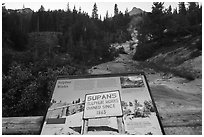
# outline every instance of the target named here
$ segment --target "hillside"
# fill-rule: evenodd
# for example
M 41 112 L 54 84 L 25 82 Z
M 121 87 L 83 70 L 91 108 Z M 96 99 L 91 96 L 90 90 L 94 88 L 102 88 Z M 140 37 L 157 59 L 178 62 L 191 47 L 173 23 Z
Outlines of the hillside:
M 156 74 L 157 73 L 163 73 L 166 75 L 171 75 L 177 76 L 188 79 L 189 80 L 193 80 L 197 78 L 202 78 L 202 52 L 200 49 L 202 46 L 202 40 L 201 36 L 187 36 L 189 37 L 184 37 L 180 40 L 176 42 L 168 47 L 165 47 L 158 50 L 153 54 L 153 56 L 145 61 L 136 61 L 132 60 L 133 56 L 135 53 L 137 49 L 137 44 L 135 44 L 134 40 L 131 40 L 124 43 L 120 43 L 112 44 L 116 49 L 123 49 L 123 53 L 121 53 L 119 57 L 114 60 L 117 62 L 123 62 L 128 60 L 128 62 L 136 62 L 140 64 L 141 65 L 136 67 L 142 71 L 150 70 L 154 70 Z M 129 68 L 128 71 L 129 69 L 131 70 L 133 68 Z
M 175 43 L 175 45 L 158 50 L 152 57 L 146 60 L 146 65 L 156 70 L 157 71 L 162 71 L 167 73 L 171 73 L 177 76 L 184 77 L 182 78 L 186 78 L 189 80 L 193 80 L 197 78 L 202 78 L 202 50 L 198 49 L 203 46 L 202 45 L 202 37 L 200 36 L 196 36 L 192 37 L 186 38 L 183 41 Z
M 148 81 L 161 118 L 162 122 L 171 126 L 171 128 L 165 128 L 166 134 L 182 134 L 180 135 L 189 134 L 201 134 L 202 122 L 202 59 L 202 55 L 201 51 L 198 47 L 201 42 L 201 36 L 194 36 L 192 37 L 186 38 L 182 41 L 174 43 L 175 45 L 158 50 L 153 56 L 145 61 L 136 61 L 132 60 L 132 51 L 128 49 L 127 43 L 131 46 L 130 42 L 118 44 L 118 47 L 124 47 L 126 54 L 120 54 L 118 58 L 113 61 L 105 63 L 95 66 L 88 70 L 89 73 L 94 74 L 117 73 L 140 72 L 145 72 Z M 173 125 L 178 125 L 174 128 Z
M 32 50 L 34 50 L 35 54 L 35 56 L 36 58 L 44 56 L 47 56 L 44 54 L 48 54 L 51 55 L 53 51 L 54 52 L 56 53 L 56 50 L 60 48 L 58 36 L 59 38 L 59 35 L 62 35 L 62 33 L 56 32 L 38 32 L 40 33 L 35 32 L 33 33 L 29 33 L 28 45 L 31 46 Z
M 164 123 L 170 125 L 170 127 L 165 129 L 166 134 L 202 134 L 202 34 L 201 30 L 202 26 L 199 22 L 201 18 L 198 7 L 193 7 L 198 10 L 193 12 L 189 7 L 188 14 L 183 13 L 177 14 L 175 11 L 172 15 L 171 11 L 163 12 L 162 9 L 162 3 L 155 3 L 153 11 L 144 15 L 138 15 L 133 17 L 129 25 L 129 30 L 132 34 L 132 40 L 123 43 L 117 44 L 117 46 L 124 49 L 125 53 L 121 52 L 120 56 L 113 61 L 105 63 L 92 67 L 88 72 L 92 74 L 114 73 L 141 72 L 145 73 L 151 89 L 153 97 L 156 103 L 163 124 Z M 192 18 L 197 14 L 198 18 Z M 180 3 L 181 7 L 185 3 Z M 134 51 L 130 49 L 135 48 Z M 192 3 L 190 3 L 191 7 Z
M 17 10 L 9 10 L 2 6 L 2 117 L 29 116 L 35 116 L 44 115 L 49 104 L 56 78 L 61 75 L 74 75 L 116 73 L 140 72 L 143 71 L 146 75 L 161 118 L 163 123 L 172 128 L 166 130 L 166 134 L 202 134 L 202 31 L 202 6 L 195 2 L 184 3 L 179 1 L 179 9 L 172 9 L 171 6 L 165 8 L 162 2 L 154 2 L 152 6 L 152 12 L 146 12 L 141 9 L 135 7 L 127 14 L 120 13 L 116 3 L 114 9 L 115 15 L 110 17 L 107 15 L 102 21 L 98 16 L 96 3 L 94 4 L 92 18 L 85 12 L 78 11 L 74 7 L 73 11 L 68 8 L 67 11 L 62 10 L 46 11 L 43 6 L 36 12 L 20 12 Z

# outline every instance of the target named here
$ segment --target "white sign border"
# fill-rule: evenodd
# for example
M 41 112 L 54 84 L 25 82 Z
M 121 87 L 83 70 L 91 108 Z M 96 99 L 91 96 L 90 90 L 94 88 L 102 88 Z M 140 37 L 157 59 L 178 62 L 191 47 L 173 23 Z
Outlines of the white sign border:
M 83 114 L 82 118 L 83 120 L 86 119 L 96 119 L 100 118 L 113 117 L 123 116 L 122 102 L 121 99 L 120 90 L 110 90 L 112 91 L 108 91 L 98 92 L 85 94 L 85 102 Z M 88 118 L 84 118 L 85 109 L 86 101 L 86 97 L 87 95 L 91 95 L 103 93 L 108 93 L 109 92 L 118 92 L 120 103 L 119 101 L 121 108 L 122 115 L 121 113 L 121 115 L 113 116 L 106 116 L 98 117 Z

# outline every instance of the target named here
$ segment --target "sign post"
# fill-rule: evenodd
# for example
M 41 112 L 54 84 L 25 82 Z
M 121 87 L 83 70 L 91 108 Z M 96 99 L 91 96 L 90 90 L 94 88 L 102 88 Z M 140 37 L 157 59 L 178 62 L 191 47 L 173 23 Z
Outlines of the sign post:
M 82 123 L 83 122 L 82 124 L 81 133 L 82 134 L 87 134 L 88 132 L 88 119 L 83 119 Z
M 120 134 L 125 134 L 125 130 L 124 126 L 123 117 L 121 116 L 117 116 L 117 118 L 118 130 Z
M 118 129 L 119 133 L 124 134 L 124 124 L 122 116 L 123 116 L 121 102 L 119 90 L 114 90 L 116 91 L 110 91 L 98 93 L 86 94 L 85 99 L 85 105 L 83 117 L 83 122 L 82 127 L 81 134 L 86 134 L 88 131 L 88 119 L 102 118 L 105 117 L 117 117 L 117 119 Z

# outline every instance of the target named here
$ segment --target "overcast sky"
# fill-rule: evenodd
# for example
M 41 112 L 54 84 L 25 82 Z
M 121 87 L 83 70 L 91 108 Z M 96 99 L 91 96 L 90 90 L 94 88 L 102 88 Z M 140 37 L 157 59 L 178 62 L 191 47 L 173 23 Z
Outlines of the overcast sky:
M 28 0 L 21 0 L 20 2 L 12 0 L 3 0 L 7 9 L 21 9 L 23 6 L 24 4 L 25 8 L 30 8 L 35 11 L 37 11 L 40 7 L 42 5 L 44 6 L 45 10 L 51 9 L 50 10 L 62 9 L 66 10 L 67 6 L 68 1 L 69 2 L 69 6 L 72 11 L 74 4 L 77 10 L 81 7 L 82 11 L 88 12 L 89 15 L 91 15 L 94 3 L 96 2 L 98 9 L 98 14 L 104 17 L 106 13 L 107 10 L 109 14 L 109 16 L 114 14 L 114 4 L 117 4 L 118 6 L 119 11 L 121 11 L 124 13 L 125 10 L 128 9 L 128 11 L 132 10 L 133 7 L 141 8 L 143 10 L 147 11 L 151 11 L 151 9 L 153 1 L 146 2 L 148 1 L 142 2 L 135 2 L 130 0 L 123 1 L 125 0 L 113 1 L 109 2 L 106 0 L 86 0 L 86 2 L 82 2 L 82 0 L 74 0 L 76 1 L 70 0 L 65 1 L 61 0 L 54 0 L 56 1 L 50 0 L 43 0 L 43 2 L 42 2 L 38 0 L 32 1 L 32 0 L 28 2 Z M 178 2 L 165 2 L 164 6 L 167 7 L 170 5 L 171 5 L 173 9 L 177 7 L 178 6 Z

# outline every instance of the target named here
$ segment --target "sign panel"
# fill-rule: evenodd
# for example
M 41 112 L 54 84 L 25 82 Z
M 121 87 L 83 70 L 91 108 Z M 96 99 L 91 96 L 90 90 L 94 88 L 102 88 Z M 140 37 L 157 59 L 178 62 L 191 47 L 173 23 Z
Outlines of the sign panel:
M 101 93 L 91 94 L 87 94 L 85 98 L 85 106 L 83 118 L 85 119 L 92 118 L 104 117 L 115 116 L 122 116 L 122 111 L 120 97 L 119 91 L 118 90 L 116 91 L 112 91 Z
M 62 134 L 73 135 L 81 134 L 81 130 L 83 129 L 83 119 L 86 120 L 88 119 L 88 129 L 87 134 L 114 134 L 119 135 L 118 120 L 116 116 L 121 116 L 124 124 L 125 125 L 121 127 L 125 130 L 125 134 L 140 135 L 151 134 L 155 135 L 159 135 L 164 134 L 163 130 L 158 114 L 155 104 L 150 92 L 146 78 L 144 74 L 128 73 L 130 74 L 107 74 L 103 75 L 81 76 L 71 76 L 58 78 L 55 86 L 50 104 L 44 122 L 42 126 L 41 134 L 46 135 L 58 135 Z

